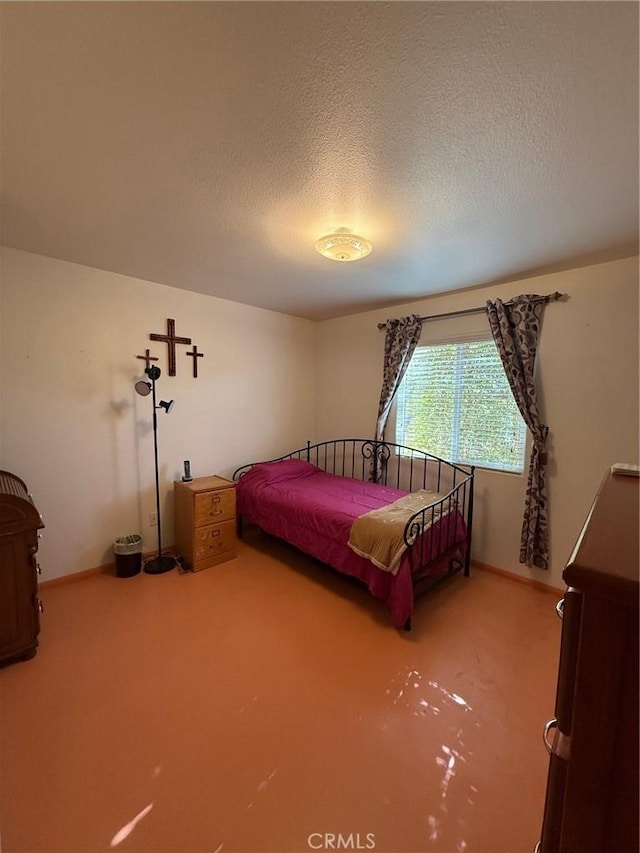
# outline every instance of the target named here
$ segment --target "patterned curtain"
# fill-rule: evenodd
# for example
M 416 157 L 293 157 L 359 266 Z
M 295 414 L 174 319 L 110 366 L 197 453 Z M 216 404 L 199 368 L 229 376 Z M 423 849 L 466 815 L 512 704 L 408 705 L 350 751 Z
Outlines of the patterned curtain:
M 386 330 L 384 360 L 383 365 L 383 380 L 376 426 L 375 438 L 378 442 L 384 440 L 384 432 L 393 400 L 420 338 L 422 327 L 422 322 L 420 316 L 415 314 L 406 317 L 386 321 Z M 381 472 L 378 460 L 375 456 L 372 464 L 371 477 L 374 482 L 379 481 Z
M 547 462 L 546 445 L 549 428 L 540 421 L 536 389 L 534 382 L 534 368 L 544 302 L 540 297 L 533 295 L 522 295 L 511 300 L 509 305 L 498 299 L 494 303 L 487 301 L 486 308 L 489 323 L 514 397 L 520 412 L 532 436 L 533 443 L 530 461 L 521 539 L 520 562 L 532 567 L 548 569 L 549 560 L 548 531 L 548 515 L 545 466 Z

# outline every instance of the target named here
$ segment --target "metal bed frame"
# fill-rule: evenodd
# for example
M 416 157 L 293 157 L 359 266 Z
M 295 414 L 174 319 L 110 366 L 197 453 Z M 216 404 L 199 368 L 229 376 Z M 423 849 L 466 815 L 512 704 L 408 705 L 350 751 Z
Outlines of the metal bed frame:
M 471 553 L 475 467 L 455 464 L 421 450 L 386 441 L 347 438 L 322 442 L 312 445 L 309 441 L 305 447 L 266 461 L 273 462 L 291 459 L 300 459 L 308 461 L 327 473 L 367 481 L 410 492 L 422 489 L 438 492 L 445 490 L 443 498 L 414 512 L 405 525 L 404 538 L 409 553 L 414 592 L 417 597 L 440 581 L 462 569 L 465 576 L 469 576 Z M 456 539 L 456 525 L 448 524 L 446 535 L 442 534 L 442 525 L 438 525 L 435 542 L 430 542 L 429 560 L 425 562 L 425 537 L 421 534 L 433 526 L 437 518 L 442 517 L 456 508 L 463 517 L 466 527 L 466 540 Z M 449 552 L 452 556 L 447 568 L 435 576 L 419 576 L 425 567 Z M 258 462 L 239 467 L 232 475 L 235 482 Z M 464 561 L 454 552 L 464 541 L 466 545 Z M 238 534 L 242 537 L 242 518 L 238 516 Z M 404 628 L 410 630 L 410 618 Z

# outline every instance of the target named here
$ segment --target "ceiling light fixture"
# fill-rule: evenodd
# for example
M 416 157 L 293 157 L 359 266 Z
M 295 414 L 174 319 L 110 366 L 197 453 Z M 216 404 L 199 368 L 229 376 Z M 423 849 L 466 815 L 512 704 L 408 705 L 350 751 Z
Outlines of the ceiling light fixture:
M 373 248 L 371 243 L 364 238 L 352 233 L 350 229 L 340 228 L 335 232 L 320 238 L 315 244 L 316 250 L 325 257 L 338 261 L 351 261 L 363 258 L 370 254 Z

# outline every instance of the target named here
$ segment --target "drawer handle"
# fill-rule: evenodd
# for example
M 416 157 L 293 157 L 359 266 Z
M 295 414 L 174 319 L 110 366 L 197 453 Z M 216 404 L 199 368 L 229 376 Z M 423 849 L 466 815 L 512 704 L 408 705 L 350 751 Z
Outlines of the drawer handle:
M 548 736 L 551 730 L 556 728 L 558 724 L 557 718 L 555 718 L 548 721 L 544 727 L 543 736 L 543 741 L 546 748 L 549 754 L 551 755 L 553 751 L 553 745 L 549 741 Z
M 535 846 L 534 853 L 540 853 L 541 849 L 541 843 L 539 840 Z
M 563 620 L 564 610 L 565 600 L 563 597 L 556 605 L 556 612 L 559 618 Z
M 40 575 L 42 574 L 42 570 L 40 564 L 38 563 L 36 563 L 36 570 L 38 575 Z
M 44 605 L 42 601 L 38 598 L 36 600 L 38 610 L 42 615 L 44 612 Z
M 212 497 L 212 503 L 216 504 L 220 502 L 220 496 L 217 495 Z
M 220 536 L 221 532 L 220 530 L 216 530 L 211 533 L 212 538 Z

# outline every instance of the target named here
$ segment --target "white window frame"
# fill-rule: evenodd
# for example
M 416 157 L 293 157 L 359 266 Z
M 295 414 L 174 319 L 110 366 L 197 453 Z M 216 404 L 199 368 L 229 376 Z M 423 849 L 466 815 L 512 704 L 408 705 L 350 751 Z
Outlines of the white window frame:
M 421 341 L 416 347 L 416 351 L 427 347 L 471 342 L 494 341 L 489 329 L 481 331 L 470 331 L 465 333 L 451 334 L 430 335 L 428 340 Z M 527 463 L 530 453 L 530 433 L 523 419 L 522 422 L 525 431 L 524 450 L 521 470 L 517 470 L 484 464 L 473 463 L 476 469 L 498 474 L 522 477 L 527 469 Z M 386 432 L 394 436 L 394 441 L 399 444 L 405 444 L 398 435 L 397 426 L 397 392 L 390 410 Z M 472 465 L 453 458 L 447 461 L 462 465 Z M 398 455 L 403 455 L 401 450 Z

